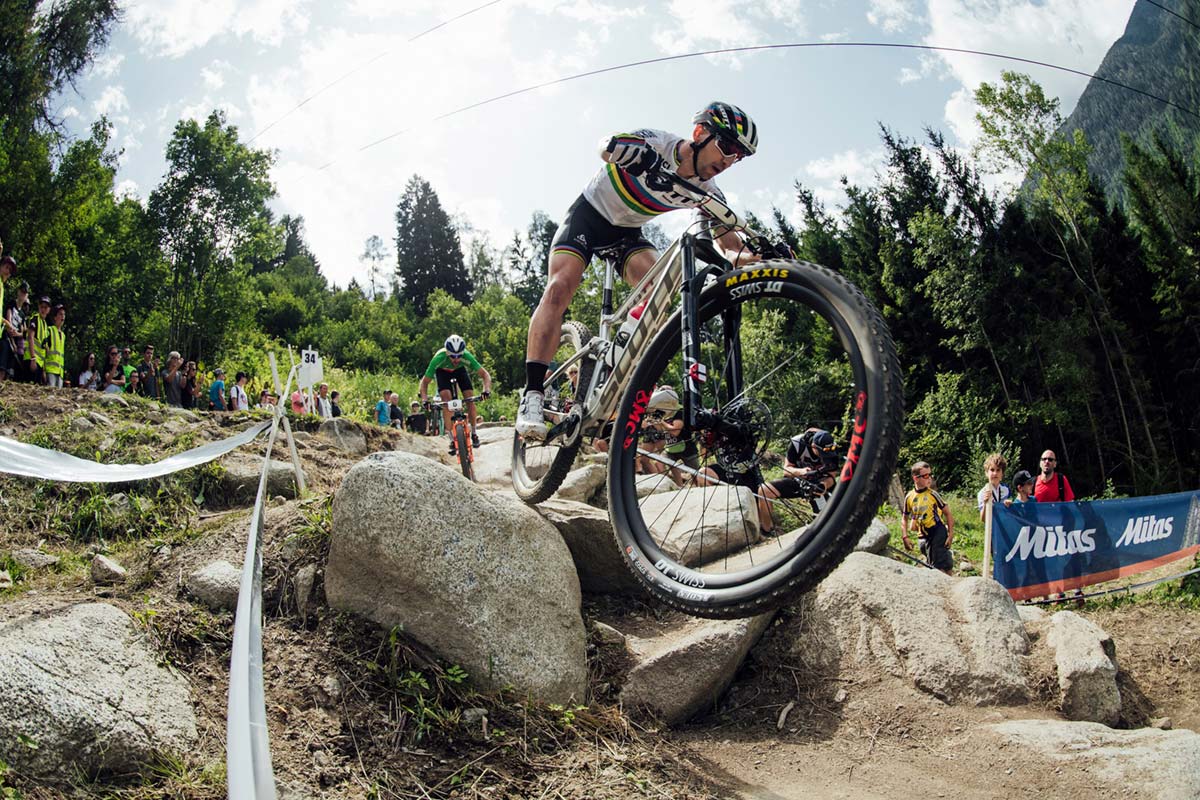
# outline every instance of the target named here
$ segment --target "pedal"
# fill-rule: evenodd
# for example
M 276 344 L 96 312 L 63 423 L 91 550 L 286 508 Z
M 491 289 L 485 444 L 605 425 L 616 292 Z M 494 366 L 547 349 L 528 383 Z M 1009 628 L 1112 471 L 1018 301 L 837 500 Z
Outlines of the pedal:
M 574 414 L 569 414 L 548 430 L 544 442 L 549 444 L 559 437 L 564 435 L 565 439 L 564 444 L 569 444 L 577 429 L 579 417 Z

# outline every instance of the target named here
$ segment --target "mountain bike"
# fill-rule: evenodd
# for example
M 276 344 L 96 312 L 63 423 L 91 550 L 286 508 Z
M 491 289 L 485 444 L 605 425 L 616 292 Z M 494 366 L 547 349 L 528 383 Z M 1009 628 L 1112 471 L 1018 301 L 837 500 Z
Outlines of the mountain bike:
M 452 378 L 450 382 L 451 400 L 429 399 L 424 403 L 431 411 L 437 409 L 437 420 L 441 420 L 440 410 L 444 405 L 451 413 L 451 423 L 450 427 L 451 439 L 455 446 L 456 455 L 462 474 L 471 481 L 475 480 L 473 469 L 474 456 L 470 422 L 464 412 L 466 401 L 458 397 L 457 380 Z M 476 404 L 484 402 L 488 399 L 485 395 L 470 398 Z
M 894 345 L 880 314 L 856 287 L 835 271 L 788 257 L 776 257 L 773 243 L 754 231 L 721 200 L 678 176 L 664 174 L 678 192 L 697 201 L 712 225 L 744 232 L 748 248 L 765 256 L 763 261 L 736 270 L 716 250 L 698 221 L 673 242 L 614 312 L 614 264 L 606 257 L 598 335 L 578 321 L 565 321 L 558 351 L 546 379 L 545 410 L 548 428 L 544 442 L 514 436 L 512 455 L 513 490 L 527 503 L 541 503 L 557 490 L 583 444 L 608 445 L 607 503 L 616 541 L 631 572 L 655 598 L 692 615 L 715 618 L 747 617 L 783 605 L 817 584 L 849 554 L 883 502 L 898 450 L 903 411 L 901 376 Z M 803 500 L 763 497 L 763 482 L 779 475 L 789 436 L 818 424 L 847 445 L 834 488 L 820 509 Z M 679 390 L 680 406 L 669 425 L 647 413 L 655 389 L 666 383 Z M 777 517 L 773 537 L 763 537 L 760 517 L 764 511 Z M 652 434 L 670 427 L 670 436 Z

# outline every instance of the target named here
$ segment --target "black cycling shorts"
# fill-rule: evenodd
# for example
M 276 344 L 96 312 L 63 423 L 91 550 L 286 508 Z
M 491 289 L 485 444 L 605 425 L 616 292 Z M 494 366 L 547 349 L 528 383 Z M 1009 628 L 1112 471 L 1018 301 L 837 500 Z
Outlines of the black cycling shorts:
M 465 366 L 460 366 L 457 370 L 452 370 L 436 369 L 436 375 L 437 387 L 439 392 L 444 391 L 450 391 L 452 379 L 456 380 L 459 392 L 469 391 L 473 391 L 473 386 Z
M 581 194 L 571 206 L 559 227 L 552 243 L 551 256 L 561 251 L 575 254 L 586 266 L 595 255 L 612 262 L 618 274 L 623 277 L 625 265 L 632 255 L 645 250 L 656 250 L 655 246 L 644 237 L 641 228 L 615 226 L 606 219 Z

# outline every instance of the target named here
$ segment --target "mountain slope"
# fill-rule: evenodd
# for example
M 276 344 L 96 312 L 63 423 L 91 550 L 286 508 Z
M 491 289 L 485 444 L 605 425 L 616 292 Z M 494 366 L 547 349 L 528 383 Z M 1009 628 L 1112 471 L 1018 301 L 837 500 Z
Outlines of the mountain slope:
M 1200 29 L 1155 5 L 1139 0 L 1133 9 L 1124 35 L 1111 46 L 1096 75 L 1166 99 L 1195 113 L 1190 114 L 1153 99 L 1096 79 L 1091 80 L 1064 126 L 1066 130 L 1082 129 L 1094 149 L 1088 165 L 1112 198 L 1124 196 L 1120 181 L 1124 166 L 1119 134 L 1124 132 L 1143 142 L 1148 142 L 1154 132 L 1160 132 L 1176 148 L 1200 158 Z M 1200 25 L 1200 4 L 1192 0 L 1162 0 L 1162 5 Z

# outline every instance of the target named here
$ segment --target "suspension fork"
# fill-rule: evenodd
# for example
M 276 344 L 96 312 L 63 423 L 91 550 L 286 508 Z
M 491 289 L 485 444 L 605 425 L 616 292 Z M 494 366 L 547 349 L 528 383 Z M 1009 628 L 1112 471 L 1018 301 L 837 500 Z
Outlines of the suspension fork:
M 718 414 L 704 409 L 699 385 L 707 381 L 707 366 L 700 361 L 700 325 L 697 299 L 702 289 L 703 273 L 697 275 L 695 260 L 695 243 L 691 234 L 685 234 L 681 240 L 682 272 L 682 302 L 681 327 L 683 362 L 683 408 L 684 428 L 680 434 L 681 438 L 689 436 L 697 429 L 714 430 L 720 433 L 728 433 L 732 431 Z M 721 311 L 724 361 L 719 388 L 726 398 L 739 397 L 743 389 L 743 357 L 740 336 L 741 309 L 737 306 Z M 720 403 L 720 397 L 714 397 L 716 402 Z

